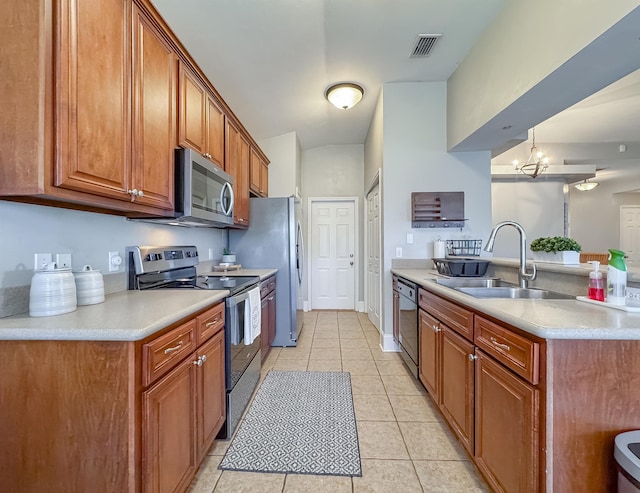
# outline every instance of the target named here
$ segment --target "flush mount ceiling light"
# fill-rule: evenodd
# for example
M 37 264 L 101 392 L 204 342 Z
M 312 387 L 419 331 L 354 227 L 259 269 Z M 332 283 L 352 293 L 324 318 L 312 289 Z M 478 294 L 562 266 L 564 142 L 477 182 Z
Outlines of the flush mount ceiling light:
M 512 162 L 517 171 L 534 179 L 546 170 L 549 164 L 549 158 L 544 155 L 536 146 L 535 141 L 535 126 L 532 130 L 532 146 L 530 155 L 526 162 L 520 163 L 517 159 Z
M 330 102 L 337 108 L 346 110 L 356 105 L 362 98 L 365 90 L 359 85 L 354 83 L 339 83 L 331 86 L 325 91 L 325 96 L 329 102 Z
M 574 185 L 576 189 L 580 190 L 581 191 L 588 191 L 592 190 L 600 184 L 597 182 L 592 182 L 588 179 L 587 179 L 582 182 Z

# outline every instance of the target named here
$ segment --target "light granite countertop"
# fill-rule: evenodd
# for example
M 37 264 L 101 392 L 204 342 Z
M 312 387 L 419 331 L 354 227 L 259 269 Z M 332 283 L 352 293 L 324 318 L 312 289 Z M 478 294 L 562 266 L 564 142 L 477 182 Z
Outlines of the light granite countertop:
M 168 290 L 123 291 L 105 296 L 105 303 L 78 307 L 73 313 L 46 317 L 30 317 L 28 313 L 0 319 L 0 340 L 84 340 L 107 341 L 133 341 L 140 340 L 196 312 L 224 299 L 230 293 L 226 290 L 204 290 L 166 289 Z
M 228 290 L 198 290 L 172 289 L 170 290 L 122 291 L 106 295 L 104 303 L 79 307 L 73 312 L 61 315 L 45 317 L 31 317 L 26 313 L 0 319 L 0 340 L 86 340 L 109 341 L 134 341 L 143 339 L 163 328 L 225 298 L 230 294 Z M 278 269 L 241 269 L 236 271 L 222 272 L 201 271 L 199 275 L 220 276 L 258 276 L 261 281 L 276 273 Z
M 433 269 L 413 269 L 393 268 L 392 273 L 416 283 L 433 293 L 441 295 L 455 302 L 503 321 L 536 336 L 547 339 L 640 340 L 640 313 L 631 313 L 603 306 L 599 306 L 570 299 L 556 300 L 526 299 L 479 299 L 450 288 L 438 284 L 434 281 L 438 276 Z

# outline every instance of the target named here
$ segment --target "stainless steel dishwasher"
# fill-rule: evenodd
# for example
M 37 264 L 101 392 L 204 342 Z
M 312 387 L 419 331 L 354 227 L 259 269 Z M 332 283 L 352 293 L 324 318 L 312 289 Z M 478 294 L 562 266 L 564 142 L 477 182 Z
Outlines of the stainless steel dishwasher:
M 401 352 L 403 359 L 416 378 L 418 377 L 418 365 L 419 361 L 418 340 L 418 319 L 417 288 L 415 284 L 399 277 L 396 289 L 399 295 L 399 308 L 398 319 L 399 331 L 398 335 Z

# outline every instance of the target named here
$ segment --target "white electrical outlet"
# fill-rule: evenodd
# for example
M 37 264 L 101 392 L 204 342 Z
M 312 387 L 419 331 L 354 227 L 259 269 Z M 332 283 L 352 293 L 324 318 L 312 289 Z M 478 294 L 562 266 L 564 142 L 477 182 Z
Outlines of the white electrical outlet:
M 109 252 L 109 261 L 108 265 L 109 269 L 109 272 L 118 272 L 123 261 L 122 257 L 120 256 L 119 252 L 115 251 L 116 252 Z
M 62 254 L 58 253 L 60 254 L 56 254 L 55 259 L 58 268 L 71 268 L 72 255 L 70 253 Z
M 52 253 L 36 253 L 34 256 L 34 270 L 41 270 L 45 268 L 49 264 L 52 262 Z
M 401 247 L 397 247 L 396 250 L 396 256 L 397 258 L 401 258 L 402 256 L 402 249 Z
M 407 233 L 406 238 L 407 245 L 408 244 L 413 244 L 414 240 L 414 237 L 413 233 Z

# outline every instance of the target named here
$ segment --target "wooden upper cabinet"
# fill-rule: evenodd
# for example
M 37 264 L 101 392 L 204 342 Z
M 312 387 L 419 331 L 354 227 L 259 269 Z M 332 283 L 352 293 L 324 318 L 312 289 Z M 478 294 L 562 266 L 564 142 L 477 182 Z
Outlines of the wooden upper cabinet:
M 60 0 L 57 4 L 58 21 L 56 28 L 54 53 L 58 54 L 54 68 L 55 90 L 54 125 L 57 130 L 55 146 L 55 186 L 121 199 L 129 200 L 128 191 L 131 187 L 131 72 L 131 13 L 130 2 L 123 0 Z
M 225 134 L 224 121 L 224 114 L 220 107 L 204 85 L 194 73 L 184 63 L 180 63 L 180 96 L 179 119 L 179 142 L 181 146 L 191 148 L 210 160 L 224 170 L 224 138 Z
M 233 187 L 235 196 L 234 215 L 234 221 L 237 226 L 242 226 L 247 227 L 249 223 L 249 141 L 245 138 L 237 127 L 227 118 L 225 127 L 226 129 L 226 146 L 225 171 L 232 176 L 234 183 Z
M 174 52 L 163 36 L 144 14 L 134 4 L 133 15 L 133 153 L 134 162 L 132 182 L 137 189 L 142 191 L 144 195 L 135 199 L 137 202 L 164 209 L 172 210 L 174 206 L 174 150 L 177 145 L 176 124 L 177 76 L 177 60 Z
M 225 129 L 224 125 L 225 117 L 219 106 L 209 94 L 207 97 L 207 138 L 206 153 L 208 158 L 221 168 L 224 169 L 224 145 Z
M 265 197 L 268 196 L 268 164 L 258 153 L 252 146 L 250 152 L 250 191 L 261 197 Z

